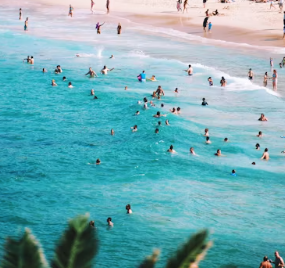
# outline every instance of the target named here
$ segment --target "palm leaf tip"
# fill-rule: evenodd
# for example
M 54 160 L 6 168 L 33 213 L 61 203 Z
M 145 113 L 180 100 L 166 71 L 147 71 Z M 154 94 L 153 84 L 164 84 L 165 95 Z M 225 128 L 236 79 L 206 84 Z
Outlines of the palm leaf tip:
M 51 268 L 63 268 L 61 267 L 76 268 L 80 267 L 83 268 L 91 268 L 93 259 L 98 251 L 98 241 L 96 232 L 96 228 L 89 226 L 88 214 L 83 216 L 79 216 L 69 221 L 68 227 L 61 238 L 56 249 L 54 258 L 51 264 Z
M 156 262 L 157 262 L 159 254 L 160 254 L 160 251 L 159 250 L 155 250 L 151 256 L 146 257 L 144 261 L 140 264 L 139 268 L 154 268 Z
M 2 264 L 2 268 L 15 268 L 19 267 L 28 268 L 44 268 L 48 266 L 41 247 L 39 243 L 32 234 L 30 230 L 26 228 L 25 232 L 20 240 L 16 240 L 11 238 L 8 238 L 5 245 L 5 249 L 4 256 Z
M 166 268 L 191 268 L 198 267 L 199 262 L 203 259 L 208 249 L 211 247 L 212 243 L 207 241 L 208 234 L 208 230 L 203 230 L 193 235 L 176 253 L 173 257 L 169 259 Z

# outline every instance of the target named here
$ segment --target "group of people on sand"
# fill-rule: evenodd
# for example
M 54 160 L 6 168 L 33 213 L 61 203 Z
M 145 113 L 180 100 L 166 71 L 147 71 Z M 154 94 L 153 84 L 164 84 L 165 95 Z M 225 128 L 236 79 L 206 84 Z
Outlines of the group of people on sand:
M 109 217 L 107 219 L 107 224 L 109 227 L 113 227 L 114 225 L 113 221 L 112 223 L 112 219 L 113 218 Z M 127 204 L 125 208 L 126 208 L 127 212 L 127 214 L 132 214 L 132 212 L 131 205 L 129 204 Z M 89 226 L 92 228 L 95 228 L 95 220 L 94 222 L 93 220 L 89 222 Z
M 73 15 L 74 7 L 71 5 L 69 5 L 69 9 L 68 16 L 73 17 Z M 106 10 L 107 12 L 105 13 L 109 14 L 110 10 L 110 0 L 106 0 Z M 94 12 L 94 8 L 95 4 L 94 0 L 91 0 L 91 11 L 93 15 Z

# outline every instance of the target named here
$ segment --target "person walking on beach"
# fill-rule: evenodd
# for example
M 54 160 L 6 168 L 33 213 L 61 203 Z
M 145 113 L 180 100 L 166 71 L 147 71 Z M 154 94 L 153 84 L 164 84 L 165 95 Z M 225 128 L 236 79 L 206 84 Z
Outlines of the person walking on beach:
M 120 35 L 121 33 L 122 27 L 120 23 L 119 22 L 117 29 L 117 34 Z
M 185 11 L 185 9 L 187 13 L 188 11 L 187 10 L 188 0 L 184 0 L 183 7 L 183 14 Z
M 107 14 L 109 14 L 110 8 L 110 0 L 107 0 L 106 3 Z
M 273 70 L 272 79 L 273 86 L 273 90 L 277 90 L 277 85 L 278 75 L 276 70 Z
M 23 19 L 22 18 L 22 9 L 20 7 L 19 12 L 19 20 Z
M 204 21 L 203 22 L 203 27 L 205 33 L 206 31 L 206 29 L 208 22 L 209 17 L 205 17 Z
M 102 27 L 105 23 L 104 21 L 104 23 L 100 25 L 99 21 L 96 25 L 97 33 L 97 34 L 101 34 L 101 25 Z
M 276 251 L 275 254 L 275 261 L 273 262 L 271 262 L 275 264 L 275 268 L 283 268 L 285 265 L 284 266 L 284 261 L 282 257 L 280 256 L 278 251 Z
M 24 31 L 28 31 L 28 17 L 27 17 L 24 24 Z
M 264 256 L 263 261 L 263 263 L 262 261 L 259 268 L 272 268 L 272 266 L 269 261 L 267 256 Z
M 213 23 L 209 22 L 208 27 L 208 32 L 211 33 L 212 24 Z
M 203 8 L 207 7 L 206 6 L 206 4 L 207 0 L 203 0 Z
M 74 17 L 73 16 L 73 12 L 74 8 L 70 5 L 69 7 L 69 11 L 68 16 Z
M 180 11 L 182 11 L 181 4 L 182 4 L 182 0 L 178 0 L 177 3 L 177 9 L 178 13 Z
M 95 4 L 93 0 L 91 0 L 91 11 L 93 15 L 93 10 L 94 4 Z
M 275 10 L 275 6 L 273 4 L 273 0 L 271 0 L 270 3 L 270 9 L 273 7 Z

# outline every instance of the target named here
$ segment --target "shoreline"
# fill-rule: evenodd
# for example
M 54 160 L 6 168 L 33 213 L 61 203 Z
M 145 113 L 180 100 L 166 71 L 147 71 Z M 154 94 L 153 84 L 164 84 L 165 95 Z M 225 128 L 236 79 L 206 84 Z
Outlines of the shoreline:
M 285 47 L 285 39 L 282 39 L 283 30 L 283 14 L 279 14 L 277 10 L 268 11 L 266 4 L 257 4 L 250 2 L 223 4 L 219 3 L 209 3 L 206 9 L 199 7 L 195 0 L 189 9 L 187 14 L 178 13 L 173 4 L 161 7 L 151 6 L 150 7 L 146 4 L 126 3 L 119 2 L 115 4 L 111 4 L 111 10 L 110 15 L 105 14 L 105 1 L 97 4 L 95 1 L 95 7 L 94 12 L 100 12 L 103 19 L 113 17 L 119 17 L 130 21 L 130 23 L 137 23 L 142 25 L 146 25 L 150 27 L 160 27 L 170 30 L 174 30 L 215 41 L 221 41 L 237 43 L 238 45 L 243 44 L 264 47 Z M 245 17 L 243 22 L 239 21 L 240 11 L 235 12 L 231 10 L 247 8 L 253 5 L 257 5 L 262 10 L 259 12 L 264 12 L 268 15 L 275 17 L 270 23 L 258 20 L 255 17 L 248 28 L 251 18 Z M 213 28 L 211 33 L 205 33 L 202 27 L 202 23 L 205 16 L 204 13 L 207 8 L 211 11 L 217 8 L 223 12 L 224 16 L 212 16 L 208 19 L 213 23 Z M 65 7 L 68 11 L 69 1 L 63 0 L 60 4 L 55 0 L 40 0 L 40 3 L 46 6 L 60 6 Z M 72 0 L 75 9 L 74 16 L 76 19 L 76 8 L 87 10 L 89 9 L 91 15 L 89 0 L 83 3 L 78 0 Z M 32 2 L 39 2 L 35 0 L 29 0 Z M 229 6 L 228 10 L 222 8 Z M 152 0 L 148 0 L 150 3 Z

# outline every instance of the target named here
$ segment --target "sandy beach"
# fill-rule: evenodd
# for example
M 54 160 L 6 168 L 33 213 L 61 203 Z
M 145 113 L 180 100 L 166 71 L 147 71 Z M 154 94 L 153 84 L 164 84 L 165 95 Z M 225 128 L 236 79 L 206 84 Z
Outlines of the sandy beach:
M 245 43 L 253 45 L 284 47 L 284 41 L 282 37 L 283 33 L 283 12 L 280 13 L 278 2 L 273 3 L 275 8 L 270 9 L 270 3 L 256 3 L 252 1 L 239 0 L 229 3 L 219 3 L 215 0 L 206 2 L 206 8 L 203 8 L 202 0 L 196 0 L 189 2 L 188 11 L 183 14 L 182 12 L 177 12 L 175 0 L 160 1 L 149 0 L 141 1 L 135 0 L 124 1 L 121 0 L 117 1 L 111 1 L 111 10 L 110 15 L 104 16 L 106 1 L 95 2 L 94 11 L 94 16 L 99 10 L 100 14 L 100 20 L 110 20 L 110 16 L 125 18 L 133 22 L 148 25 L 151 27 L 162 27 L 176 30 L 195 35 L 211 39 L 222 40 L 239 43 Z M 77 8 L 90 9 L 90 1 L 68 0 L 64 0 L 60 2 L 61 8 L 66 8 L 66 11 L 70 3 L 75 9 L 75 17 Z M 210 16 L 209 21 L 212 22 L 213 28 L 211 33 L 205 33 L 202 28 L 203 19 L 205 18 L 205 12 L 208 8 L 210 13 L 217 9 L 221 15 L 219 16 Z M 40 2 L 47 5 L 59 5 L 58 1 L 54 0 L 41 0 Z M 36 4 L 40 1 L 33 0 Z

